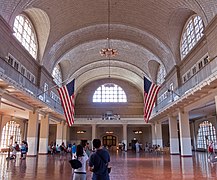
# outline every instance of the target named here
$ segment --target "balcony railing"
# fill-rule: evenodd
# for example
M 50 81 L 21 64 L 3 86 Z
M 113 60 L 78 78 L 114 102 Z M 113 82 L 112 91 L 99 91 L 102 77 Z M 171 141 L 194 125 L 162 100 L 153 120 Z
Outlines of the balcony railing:
M 3 80 L 16 88 L 29 94 L 34 98 L 38 99 L 44 103 L 45 103 L 50 107 L 56 111 L 61 114 L 63 114 L 63 110 L 61 104 L 60 104 L 50 97 L 49 94 L 41 92 L 43 91 L 37 87 L 34 83 L 29 80 L 19 72 L 13 67 L 4 60 L 1 57 L 0 59 L 0 76 Z M 37 95 L 40 94 L 40 96 Z
M 1 63 L 0 64 L 0 74 L 1 78 L 5 80 L 5 81 L 19 89 L 28 93 L 34 98 L 38 99 L 45 103 L 50 107 L 59 113 L 63 114 L 63 110 L 61 104 L 60 104 L 50 97 L 50 95 L 46 93 L 42 93 L 42 90 L 38 88 L 35 84 L 30 81 L 13 67 L 7 63 L 4 59 L 0 58 Z M 209 63 L 205 66 L 199 71 L 189 79 L 178 89 L 173 92 L 168 92 L 167 97 L 162 101 L 153 109 L 153 113 L 159 112 L 162 108 L 177 100 L 177 99 L 190 91 L 198 84 L 203 81 L 207 78 L 212 75 L 212 69 L 211 64 L 213 63 Z M 36 95 L 41 94 L 40 97 Z M 121 118 L 125 118 L 122 115 Z
M 103 115 L 75 115 L 75 118 L 81 118 L 89 120 L 97 119 L 106 120 L 119 120 L 128 118 L 135 119 L 142 119 L 145 117 L 142 115 L 111 115 L 110 118 L 105 118 L 105 116 Z
M 164 107 L 175 101 L 187 93 L 192 91 L 194 87 L 206 79 L 213 74 L 212 69 L 212 63 L 208 63 L 207 65 L 202 68 L 195 74 L 182 85 L 181 87 L 174 91 L 168 92 L 167 97 L 155 107 L 154 106 L 153 113 L 157 113 L 158 112 Z

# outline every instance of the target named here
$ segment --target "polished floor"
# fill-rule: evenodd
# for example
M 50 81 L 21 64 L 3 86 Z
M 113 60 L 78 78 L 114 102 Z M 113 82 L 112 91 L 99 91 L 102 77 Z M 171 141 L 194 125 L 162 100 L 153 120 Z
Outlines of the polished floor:
M 208 162 L 207 158 L 207 154 L 203 152 L 198 152 L 193 154 L 193 157 L 186 157 L 182 158 L 178 155 L 172 155 L 166 154 L 162 155 L 158 155 L 154 153 L 144 153 L 146 152 L 134 153 L 129 151 L 127 152 L 111 152 L 111 161 L 112 171 L 110 175 L 110 180 L 162 180 L 164 179 L 169 180 L 190 179 L 188 180 L 195 179 L 199 180 L 208 179 L 217 179 L 217 164 L 212 164 Z M 7 154 L 0 154 L 0 180 L 18 180 L 23 179 L 32 180 L 36 179 L 37 180 L 71 180 L 73 172 L 68 161 L 70 158 L 69 154 L 64 156 L 56 155 L 40 155 L 37 157 L 29 157 L 25 160 L 20 160 L 20 155 L 19 154 L 16 160 L 6 160 Z M 87 179 L 90 180 L 91 178 L 91 174 L 88 170 L 87 175 Z

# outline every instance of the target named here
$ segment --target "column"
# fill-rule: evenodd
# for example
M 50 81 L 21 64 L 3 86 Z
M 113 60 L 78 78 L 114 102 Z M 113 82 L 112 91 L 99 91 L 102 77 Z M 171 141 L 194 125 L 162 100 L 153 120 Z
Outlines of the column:
M 1 109 L 1 105 L 2 95 L 0 91 L 0 93 L 0 107 Z
M 2 95 L 4 94 L 5 90 L 1 88 L 0 89 L 0 106 L 1 108 L 1 103 Z
M 47 154 L 48 152 L 48 143 L 49 127 L 49 116 L 48 114 L 44 116 L 42 116 L 40 123 L 40 134 L 39 149 L 39 153 L 42 154 Z
M 63 141 L 67 147 L 67 134 L 68 124 L 66 123 L 64 123 L 63 130 Z
M 217 96 L 215 96 L 215 101 L 216 111 L 217 113 Z M 217 130 L 217 123 L 215 127 Z M 216 119 L 217 122 L 217 117 L 215 117 Z
M 0 114 L 0 145 L 1 143 L 2 128 L 4 128 L 2 126 L 2 122 L 3 116 L 4 115 Z M 4 92 L 4 90 L 0 88 L 0 107 L 1 109 L 1 104 L 2 96 Z
M 121 141 L 125 144 L 125 148 L 124 151 L 127 151 L 128 147 L 127 136 L 127 124 L 123 124 L 123 141 Z
M 180 154 L 179 149 L 179 143 L 178 134 L 177 121 L 176 117 L 170 116 L 169 117 L 169 125 L 170 141 L 170 154 Z
M 197 135 L 195 131 L 195 125 L 194 121 L 190 124 L 191 126 L 193 137 L 193 150 L 196 150 L 197 149 L 196 145 L 197 147 L 196 137 Z
M 57 128 L 56 141 L 56 145 L 60 146 L 62 144 L 63 140 L 63 131 L 64 127 L 63 129 L 64 125 L 64 123 L 62 120 L 58 125 L 57 123 Z
M 189 118 L 188 113 L 183 111 L 184 110 L 179 110 L 179 121 L 180 137 L 181 152 L 181 156 L 192 156 L 192 154 L 191 139 L 190 135 Z
M 22 134 L 22 139 L 26 139 L 28 131 L 28 121 L 24 121 L 24 132 Z
M 151 124 L 152 132 L 152 145 L 156 144 L 157 143 L 156 140 L 155 127 L 155 123 L 153 124 Z
M 32 111 L 34 112 L 29 112 L 29 117 L 28 126 L 27 135 L 28 151 L 28 155 L 31 156 L 36 156 L 37 154 L 37 150 L 38 134 L 38 112 L 36 111 Z
M 2 126 L 3 116 L 4 115 L 0 114 L 0 145 L 1 143 L 1 139 L 3 127 Z
M 156 141 L 156 144 L 161 146 L 160 147 L 164 146 L 163 145 L 162 136 L 162 127 L 161 123 L 156 123 L 155 126 Z
M 92 140 L 96 138 L 96 124 L 92 124 Z

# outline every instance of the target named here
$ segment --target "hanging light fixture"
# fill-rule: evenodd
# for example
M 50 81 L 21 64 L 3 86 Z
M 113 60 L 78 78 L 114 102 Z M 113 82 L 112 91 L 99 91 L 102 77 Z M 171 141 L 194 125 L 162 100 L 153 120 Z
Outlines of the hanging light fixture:
M 110 58 L 116 56 L 118 53 L 117 49 L 115 49 L 111 48 L 110 43 L 110 0 L 108 0 L 108 22 L 107 37 L 107 46 L 109 47 L 105 48 L 104 48 L 100 50 L 100 54 L 101 56 L 105 56 L 105 57 L 109 58 L 109 62 L 110 60 Z

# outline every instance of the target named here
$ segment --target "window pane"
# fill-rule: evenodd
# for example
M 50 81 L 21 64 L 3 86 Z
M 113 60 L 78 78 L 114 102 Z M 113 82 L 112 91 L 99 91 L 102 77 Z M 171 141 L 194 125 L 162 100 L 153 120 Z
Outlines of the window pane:
M 96 96 L 97 93 L 99 95 L 96 97 L 100 99 L 100 102 L 127 102 L 127 98 L 125 93 L 121 87 L 115 84 L 109 83 L 110 84 L 105 84 L 97 88 L 97 89 L 94 93 L 93 98 L 93 102 L 96 102 L 95 98 Z M 100 90 L 100 91 L 97 90 L 101 89 Z
M 60 87 L 62 84 L 62 76 L 61 72 L 60 67 L 58 64 L 54 69 L 52 73 L 53 79 L 54 77 L 54 82 Z
M 188 53 L 195 45 L 198 40 L 203 36 L 203 32 L 202 34 L 204 28 L 202 20 L 199 16 L 192 16 L 187 23 L 187 25 L 184 30 L 184 34 L 183 32 L 181 43 L 182 42 L 180 49 L 181 53 L 181 58 L 183 59 Z M 187 42 L 185 42 L 185 40 L 187 37 Z
M 165 81 L 166 71 L 163 65 L 160 65 L 158 70 L 157 79 L 157 84 L 161 84 Z
M 211 122 L 207 121 L 202 122 L 199 126 L 199 128 L 197 136 L 197 148 L 207 149 L 207 146 L 211 140 L 215 142 L 216 142 L 216 132 L 214 127 Z
M 22 15 L 18 15 L 20 16 L 17 16 L 14 22 L 14 24 L 13 28 L 15 32 L 14 35 L 21 43 L 31 55 L 35 58 L 36 58 L 36 53 L 37 51 L 36 46 L 36 38 L 34 29 L 29 20 L 26 16 Z M 29 50 L 32 49 L 31 51 Z M 30 40 L 31 38 L 31 42 Z
M 14 121 L 9 121 L 3 128 L 2 132 L 1 141 L 1 147 L 4 148 L 8 148 L 8 146 L 13 144 L 16 140 L 19 145 L 21 142 L 21 136 L 20 125 L 18 124 Z

